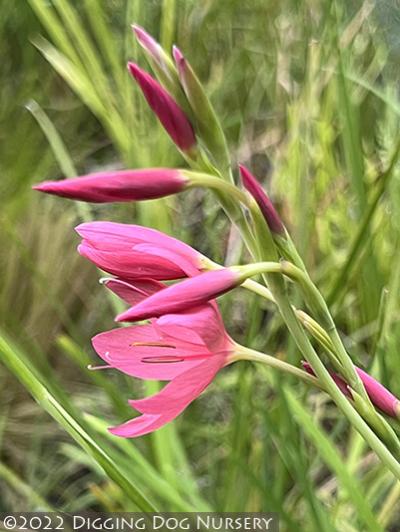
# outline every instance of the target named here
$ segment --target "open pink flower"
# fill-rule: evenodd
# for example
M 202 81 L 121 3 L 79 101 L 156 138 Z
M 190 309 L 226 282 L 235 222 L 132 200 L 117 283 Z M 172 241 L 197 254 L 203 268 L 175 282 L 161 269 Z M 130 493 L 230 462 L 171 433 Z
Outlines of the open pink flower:
M 400 411 L 400 400 L 395 396 L 380 383 L 359 367 L 355 366 L 355 370 L 363 383 L 366 391 L 372 403 L 383 412 L 392 417 L 399 417 Z M 347 397 L 352 398 L 351 390 L 343 378 L 334 372 L 330 372 L 332 377 L 340 389 Z M 314 375 L 314 372 L 311 366 L 307 362 L 303 362 L 303 366 L 308 373 Z
M 209 271 L 170 286 L 159 292 L 155 293 L 121 314 L 117 316 L 116 321 L 137 321 L 154 317 L 158 317 L 173 312 L 181 312 L 205 303 L 221 295 L 239 285 L 242 281 L 240 274 L 233 270 L 226 268 Z
M 153 77 L 135 64 L 130 62 L 128 66 L 129 71 L 138 83 L 149 105 L 156 115 L 176 145 L 183 151 L 189 151 L 196 145 L 196 139 L 192 125 L 184 112 L 167 90 L 162 87 Z
M 179 170 L 167 168 L 149 168 L 143 169 L 101 172 L 79 177 L 54 181 L 46 181 L 32 187 L 35 190 L 71 199 L 97 203 L 120 202 L 154 199 L 177 193 L 185 189 L 188 181 Z
M 115 329 L 95 336 L 92 341 L 96 351 L 109 367 L 115 368 L 126 374 L 144 379 L 170 381 L 159 393 L 144 399 L 129 401 L 130 405 L 141 413 L 142 415 L 109 430 L 114 434 L 123 437 L 136 437 L 156 430 L 175 418 L 209 385 L 218 371 L 229 362 L 229 356 L 235 345 L 226 332 L 216 304 L 212 302 L 196 308 L 186 313 L 165 315 L 149 324 Z M 137 287 L 125 282 L 123 298 L 130 303 L 137 298 Z M 131 285 L 132 294 L 128 293 Z M 142 285 L 141 292 L 146 292 Z
M 78 249 L 79 253 L 93 262 L 96 266 L 105 271 L 124 279 L 142 279 L 169 280 L 196 275 L 203 267 L 201 254 L 182 242 L 156 230 L 136 225 L 97 221 L 79 225 L 76 230 L 83 240 Z
M 253 197 L 257 203 L 272 233 L 279 234 L 283 234 L 285 230 L 284 226 L 272 202 L 260 184 L 247 168 L 242 165 L 239 165 L 242 181 L 244 186 Z

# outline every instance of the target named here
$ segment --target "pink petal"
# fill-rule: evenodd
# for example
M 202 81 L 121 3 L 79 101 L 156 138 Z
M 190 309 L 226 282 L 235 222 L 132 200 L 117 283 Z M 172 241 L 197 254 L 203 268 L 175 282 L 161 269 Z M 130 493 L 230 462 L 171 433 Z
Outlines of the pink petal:
M 102 280 L 102 283 L 109 289 L 130 305 L 134 305 L 146 298 L 150 295 L 166 287 L 163 284 L 151 279 L 137 279 L 134 284 L 120 279 L 109 278 Z
M 153 432 L 173 419 L 173 416 L 159 415 L 149 415 L 145 414 L 137 417 L 121 425 L 107 429 L 111 433 L 119 437 L 130 438 L 141 436 Z
M 132 249 L 133 246 L 140 243 L 146 243 L 153 244 L 157 247 L 177 253 L 193 263 L 194 266 L 200 268 L 200 254 L 195 250 L 186 244 L 172 237 L 154 229 L 131 224 L 126 224 L 111 222 L 97 221 L 81 224 L 75 228 L 79 235 L 94 247 L 103 250 Z
M 188 370 L 178 376 L 163 388 L 161 391 L 154 395 L 143 399 L 130 401 L 129 404 L 143 414 L 165 414 L 174 413 L 174 417 L 180 414 L 193 400 L 197 398 L 210 383 L 218 371 L 222 368 L 225 363 L 225 356 L 214 355 L 199 364 L 195 367 Z
M 210 357 L 210 353 L 205 346 L 191 344 L 181 339 L 171 340 L 159 334 L 152 324 L 130 327 L 124 327 L 98 334 L 92 340 L 93 346 L 99 356 L 109 365 L 129 375 L 145 379 L 162 380 L 168 381 L 197 366 L 206 358 Z
M 177 256 L 176 252 L 163 247 L 158 246 L 151 244 L 144 243 L 135 245 L 133 249 L 142 253 L 147 254 L 151 256 L 160 257 L 170 262 L 179 264 L 179 268 L 189 277 L 196 275 L 200 272 L 197 266 L 193 265 L 193 262 L 182 255 Z
M 170 336 L 176 334 L 182 335 L 182 329 L 196 333 L 196 336 L 201 339 L 201 342 L 206 345 L 211 352 L 232 350 L 232 342 L 227 334 L 220 314 L 216 302 L 210 302 L 203 305 L 178 314 L 167 314 L 162 316 L 156 320 L 156 326 L 165 334 Z
M 139 278 L 152 278 L 156 280 L 168 280 L 177 279 L 182 277 L 186 274 L 178 265 L 159 257 L 147 255 L 138 251 L 117 252 L 119 253 L 105 251 L 94 248 L 84 242 L 78 248 L 78 252 L 83 256 L 95 264 L 99 268 L 107 272 L 122 278 L 131 280 Z

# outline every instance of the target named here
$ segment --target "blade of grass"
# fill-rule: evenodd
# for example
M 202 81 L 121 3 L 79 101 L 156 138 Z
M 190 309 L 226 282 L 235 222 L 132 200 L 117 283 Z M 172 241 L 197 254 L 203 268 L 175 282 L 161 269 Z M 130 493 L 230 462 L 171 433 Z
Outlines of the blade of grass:
M 35 505 L 42 511 L 55 511 L 54 507 L 53 507 L 32 487 L 28 484 L 22 479 L 12 470 L 4 463 L 0 462 L 0 478 L 4 480 L 12 489 L 22 497 L 28 499 Z
M 363 521 L 365 529 L 374 532 L 383 531 L 366 499 L 360 484 L 348 471 L 344 462 L 338 451 L 324 431 L 316 424 L 314 420 L 289 388 L 285 388 L 285 393 L 292 413 L 294 414 L 295 418 L 315 446 L 316 450 L 321 456 L 329 467 L 336 475 L 346 489 L 348 498 L 352 501 L 360 519 Z
M 343 290 L 346 288 L 349 275 L 356 261 L 363 249 L 363 245 L 368 238 L 369 233 L 368 229 L 381 199 L 385 192 L 394 172 L 395 166 L 400 156 L 400 142 L 399 140 L 385 172 L 379 176 L 377 184 L 372 196 L 370 203 L 363 216 L 356 231 L 345 262 L 340 271 L 327 298 L 327 304 L 332 305 L 340 296 Z
M 24 360 L 26 357 L 18 348 L 4 333 L 0 331 L 0 357 L 5 366 L 17 377 L 42 408 L 56 420 L 67 432 L 102 468 L 105 472 L 123 491 L 130 500 L 142 511 L 156 511 L 154 507 L 134 484 L 131 479 L 127 478 L 118 466 L 107 454 L 98 442 L 94 440 L 82 425 L 82 422 L 75 419 L 53 395 L 31 370 Z

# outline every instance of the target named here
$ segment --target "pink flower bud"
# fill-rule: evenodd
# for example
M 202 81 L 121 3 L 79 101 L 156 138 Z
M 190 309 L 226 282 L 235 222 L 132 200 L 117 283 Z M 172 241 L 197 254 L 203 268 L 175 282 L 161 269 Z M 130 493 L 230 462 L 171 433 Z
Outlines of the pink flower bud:
M 366 391 L 372 403 L 383 412 L 392 417 L 398 417 L 399 415 L 400 407 L 399 400 L 388 390 L 380 383 L 360 368 L 354 367 L 357 373 L 364 385 Z M 344 394 L 351 398 L 351 392 L 346 382 L 337 374 L 331 371 L 330 373 L 333 379 Z M 309 363 L 305 362 L 301 362 L 304 368 L 309 374 L 316 375 Z
M 133 24 L 132 29 L 139 43 L 143 48 L 153 59 L 156 63 L 161 64 L 163 57 L 163 52 L 161 47 L 159 43 L 139 25 Z
M 176 145 L 183 151 L 189 151 L 195 146 L 196 142 L 194 131 L 192 126 L 186 115 L 173 98 L 159 83 L 146 72 L 141 69 L 134 63 L 128 63 L 128 68 L 132 75 L 138 83 L 149 105 L 156 115 Z
M 33 189 L 43 192 L 72 199 L 97 203 L 116 202 L 125 202 L 135 200 L 145 200 L 163 197 L 182 191 L 189 181 L 178 170 L 165 168 L 152 168 L 150 169 L 130 170 L 103 172 L 91 174 L 81 177 L 56 181 L 47 181 L 33 187 Z
M 284 234 L 284 226 L 276 210 L 271 201 L 255 177 L 243 165 L 239 165 L 243 185 L 256 201 L 272 233 L 279 234 Z
M 236 272 L 225 268 L 200 274 L 166 288 L 150 296 L 125 312 L 116 317 L 116 321 L 137 321 L 150 318 L 157 317 L 167 314 L 180 312 L 193 308 L 219 296 L 232 289 L 242 282 L 241 276 Z
M 376 406 L 383 412 L 392 417 L 398 417 L 399 413 L 399 400 L 388 390 L 380 383 L 360 368 L 356 368 L 356 370 L 365 387 L 366 391 L 372 402 Z

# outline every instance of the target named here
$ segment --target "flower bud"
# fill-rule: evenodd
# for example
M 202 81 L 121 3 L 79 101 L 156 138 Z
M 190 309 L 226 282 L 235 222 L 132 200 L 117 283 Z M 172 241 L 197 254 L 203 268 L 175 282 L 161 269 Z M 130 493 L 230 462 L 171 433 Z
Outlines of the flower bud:
M 229 171 L 230 165 L 229 154 L 224 134 L 216 114 L 198 78 L 189 63 L 178 48 L 174 45 L 173 50 L 173 54 L 177 68 L 180 81 L 187 98 L 193 111 L 201 138 L 218 165 L 224 172 Z
M 398 399 L 380 383 L 360 368 L 355 367 L 355 369 L 362 382 L 369 397 L 372 403 L 383 412 L 389 416 L 398 418 L 400 413 L 400 403 Z M 337 374 L 331 371 L 330 373 L 333 379 L 344 394 L 352 399 L 351 391 L 346 382 Z M 304 369 L 310 374 L 314 375 L 314 372 L 310 364 L 306 362 L 302 362 Z
M 139 85 L 149 105 L 160 121 L 176 145 L 184 152 L 188 152 L 195 147 L 196 143 L 195 135 L 192 125 L 184 112 L 169 93 L 153 78 L 149 74 L 133 63 L 128 63 L 128 69 Z
M 177 170 L 165 168 L 151 168 L 149 169 L 112 171 L 90 174 L 85 176 L 55 181 L 46 181 L 33 187 L 33 189 L 43 192 L 72 199 L 96 203 L 121 202 L 154 199 L 170 195 L 182 191 L 189 182 L 187 178 Z
M 125 312 L 116 317 L 116 321 L 136 321 L 184 311 L 196 307 L 209 301 L 221 295 L 234 288 L 240 284 L 241 280 L 240 274 L 230 269 L 222 268 L 197 275 L 188 279 L 170 286 L 150 296 Z
M 267 223 L 270 230 L 273 234 L 281 235 L 285 233 L 285 228 L 276 210 L 268 196 L 255 177 L 250 172 L 247 168 L 242 165 L 239 165 L 241 175 L 243 184 L 246 189 L 253 197 L 257 203 Z

